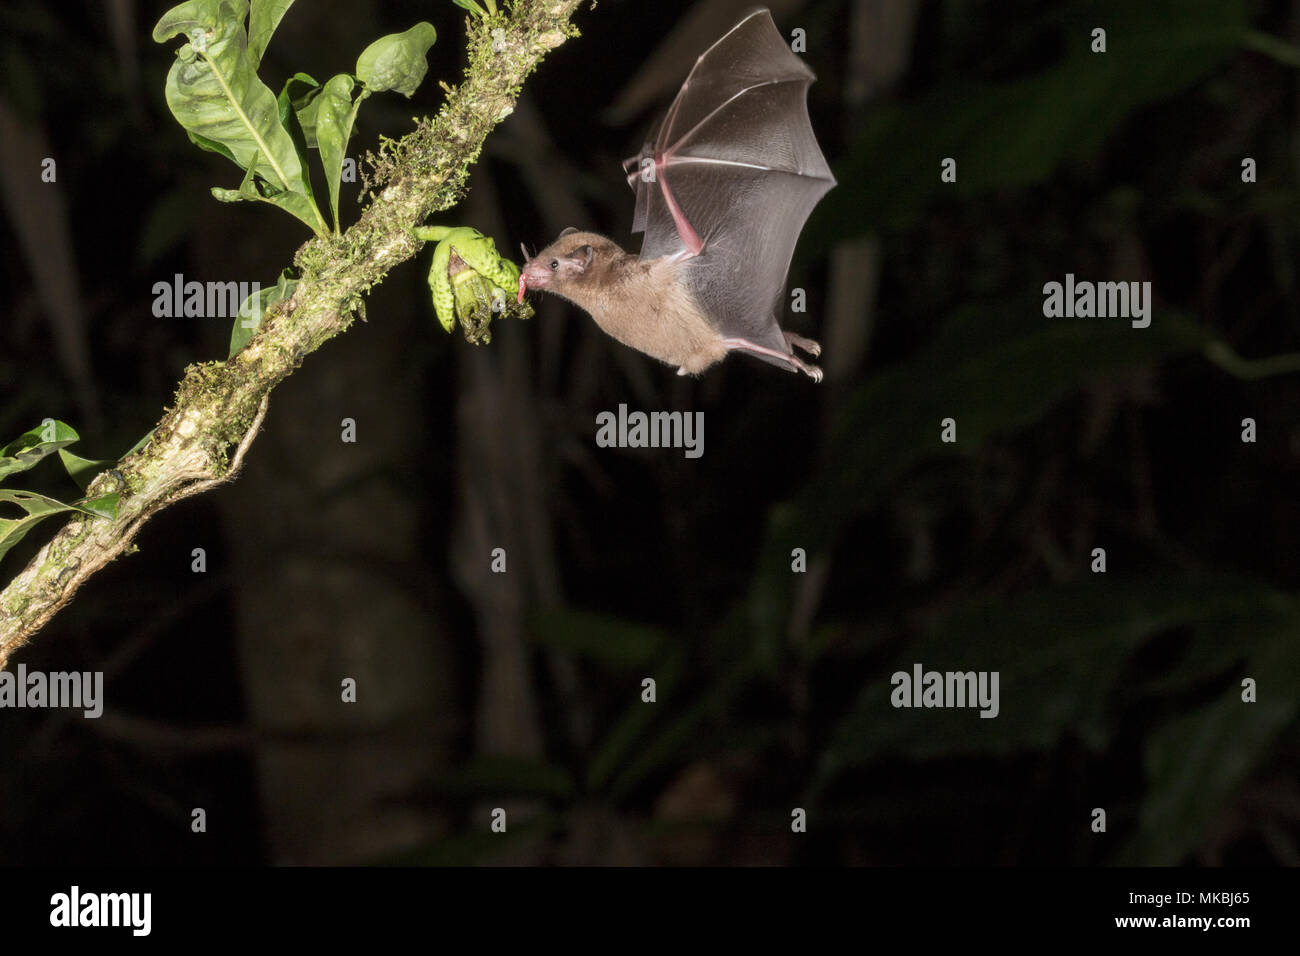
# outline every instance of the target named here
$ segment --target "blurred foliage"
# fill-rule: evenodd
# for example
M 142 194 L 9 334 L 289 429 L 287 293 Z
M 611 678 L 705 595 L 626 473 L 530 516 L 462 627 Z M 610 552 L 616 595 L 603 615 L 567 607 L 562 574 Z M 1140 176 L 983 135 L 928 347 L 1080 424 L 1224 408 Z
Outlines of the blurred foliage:
M 1268 509 L 1296 482 L 1294 458 L 1275 482 L 1260 471 L 1286 455 L 1286 413 L 1300 406 L 1290 372 L 1297 330 L 1293 272 L 1299 194 L 1275 124 L 1290 122 L 1294 82 L 1273 13 L 1243 2 L 1035 4 L 1020 22 L 990 3 L 927 4 L 930 50 L 901 95 L 868 108 L 834 167 L 841 184 L 816 213 L 799 252 L 805 261 L 860 233 L 884 233 L 886 253 L 876 365 L 832 400 L 815 464 L 784 502 L 771 506 L 751 577 L 728 612 L 682 633 L 705 582 L 687 586 L 678 611 L 653 604 L 662 628 L 582 610 L 539 616 L 533 629 L 539 646 L 575 661 L 605 693 L 592 746 L 566 759 L 585 787 L 569 798 L 538 787 L 535 797 L 578 818 L 591 800 L 613 807 L 655 860 L 674 812 L 664 804 L 702 764 L 715 769 L 737 808 L 704 828 L 736 844 L 748 832 L 777 847 L 793 806 L 805 806 L 825 840 L 764 857 L 767 861 L 1177 863 L 1193 859 L 1283 860 L 1297 848 L 1297 818 L 1246 821 L 1223 848 L 1222 823 L 1272 760 L 1294 761 L 1300 684 L 1300 570 L 1283 543 L 1200 541 L 1177 506 Z M 1043 320 L 1041 285 L 1064 275 L 1154 280 L 1155 320 L 1144 330 L 1119 319 Z M 1000 671 L 1001 715 L 984 721 L 972 710 L 894 710 L 889 676 L 918 662 L 935 669 Z M 1276 272 L 1220 257 L 1224 234 L 1247 232 L 1255 258 L 1275 249 Z M 1274 418 L 1271 453 L 1238 441 L 1241 416 Z M 1045 849 L 1008 852 L 995 842 L 1022 827 L 1026 803 Z M 642 562 L 649 568 L 693 548 L 719 555 L 703 531 Z M 1233 565 L 1252 543 L 1276 559 L 1267 571 Z M 1188 469 L 1207 474 L 1196 504 L 1174 491 Z M 823 607 L 806 634 L 794 623 L 810 593 Z M 1086 840 L 1092 807 L 1108 808 L 1109 833 Z M 1242 187 L 1240 157 L 1258 157 L 1262 181 Z M 1242 533 L 1239 510 L 1216 521 L 1221 539 Z M 709 843 L 694 860 L 736 861 L 735 852 Z M 641 675 L 657 678 L 658 704 L 638 700 Z M 958 157 L 957 184 L 940 182 L 939 158 Z M 809 575 L 791 573 L 792 548 L 810 553 Z M 1241 702 L 1243 677 L 1260 682 L 1260 703 Z M 1089 51 L 1092 27 L 1106 27 L 1108 53 Z M 1089 572 L 1089 552 L 1106 546 L 1107 573 Z M 1220 126 L 1246 100 L 1269 107 Z M 1177 410 L 1186 390 L 1204 391 L 1208 403 Z M 1252 493 L 1222 497 L 1213 486 L 1246 482 Z M 940 421 L 955 418 L 958 442 L 940 442 Z M 1242 379 L 1267 376 L 1258 386 L 1236 385 L 1205 358 Z M 1236 347 L 1262 352 L 1261 364 L 1237 363 Z M 757 436 L 750 457 L 784 448 Z M 729 575 L 703 558 L 695 566 L 707 578 Z M 1266 301 L 1271 322 L 1248 319 Z M 1296 806 L 1294 789 L 1274 804 Z
M 855 133 L 848 154 L 836 166 L 837 177 L 854 199 L 838 196 L 820 221 L 822 229 L 809 238 L 820 247 L 836 239 L 883 227 L 908 228 L 942 194 L 965 200 L 993 191 L 1028 188 L 1064 171 L 1090 165 L 1108 142 L 1140 109 L 1181 92 L 1241 49 L 1249 23 L 1246 0 L 1151 0 L 1138 4 L 1120 0 L 1067 3 L 1036 24 L 1048 34 L 1030 47 L 1051 47 L 1058 36 L 1065 50 L 1050 67 L 1007 81 L 937 83 L 923 95 L 871 110 Z M 942 184 L 937 174 L 940 157 L 959 157 L 957 183 Z M 1090 51 L 1094 26 L 1107 30 L 1107 51 L 1101 55 Z
M 567 357 L 536 375 L 541 382 L 592 381 L 577 399 L 560 386 L 537 397 L 560 487 L 553 504 L 565 605 L 533 614 L 530 631 L 547 758 L 514 761 L 476 753 L 468 731 L 461 765 L 429 786 L 454 820 L 444 839 L 402 854 L 403 863 L 463 863 L 490 859 L 505 847 L 543 841 L 546 860 L 598 862 L 1029 863 L 1268 863 L 1300 860 L 1300 606 L 1300 504 L 1296 500 L 1300 389 L 1290 371 L 1300 332 L 1300 196 L 1293 159 L 1297 81 L 1288 2 L 935 0 L 924 1 L 910 68 L 900 84 L 849 121 L 842 98 L 848 2 L 819 0 L 794 20 L 808 25 L 814 121 L 840 183 L 809 221 L 794 268 L 818 316 L 827 255 L 849 237 L 881 236 L 883 257 L 866 367 L 815 392 L 766 369 L 730 362 L 698 384 L 621 375 L 616 349 L 550 349 Z M 682 5 L 600 5 L 529 91 L 556 148 L 548 187 L 587 196 L 621 188 L 616 158 L 643 130 L 601 130 L 593 118 Z M 193 231 L 194 197 L 209 175 L 179 138 L 103 134 L 95 143 L 125 151 L 119 162 L 159 172 L 152 202 L 96 265 L 111 313 L 117 276 L 169 270 Z M 590 410 L 652 400 L 704 410 L 710 439 L 697 467 L 666 454 L 590 456 Z M 1133 330 L 1125 319 L 1043 319 L 1041 286 L 1072 272 L 1084 279 L 1151 279 L 1156 299 L 1151 327 Z M 1000 670 L 1002 712 L 893 710 L 889 675 L 919 661 L 929 670 Z M 38 3 L 5 17 L 6 96 L 34 111 L 61 98 L 33 63 L 62 35 Z M 176 345 L 132 336 L 107 343 L 122 390 L 165 401 Z M 507 214 L 501 238 L 538 240 L 539 222 L 528 220 L 529 146 L 519 142 L 485 161 Z M 58 385 L 27 380 L 0 426 L 52 405 Z M 505 838 L 488 832 L 482 808 L 523 802 Z M 631 211 L 625 193 L 614 193 L 605 232 L 625 237 Z M 127 128 L 129 113 L 102 106 L 71 123 Z M 450 446 L 441 394 L 426 441 L 441 454 Z M 427 363 L 451 361 L 443 344 L 413 343 L 412 354 Z M 96 42 L 81 35 L 87 69 L 111 76 Z M 811 832 L 791 839 L 789 810 L 807 807 Z M 423 308 L 423 278 L 411 270 L 409 308 Z M 958 158 L 957 183 L 940 183 L 939 161 Z M 1087 830 L 1095 806 L 1108 809 L 1108 833 Z M 1240 161 L 1258 159 L 1259 182 L 1241 183 Z M 1107 29 L 1107 54 L 1089 51 L 1091 29 Z M 1107 548 L 1107 573 L 1089 571 L 1092 548 Z M 1258 420 L 1258 443 L 1240 441 L 1241 419 Z M 1258 703 L 1240 703 L 1244 677 L 1259 682 Z M 791 549 L 807 550 L 808 573 L 791 573 Z M 557 311 L 517 333 L 541 338 Z M 957 443 L 938 440 L 945 417 L 957 421 Z M 293 236 L 262 253 L 282 265 Z M 656 703 L 642 703 L 643 678 L 656 679 Z M 35 334 L 13 355 L 39 354 Z M 186 169 L 183 185 L 160 172 Z

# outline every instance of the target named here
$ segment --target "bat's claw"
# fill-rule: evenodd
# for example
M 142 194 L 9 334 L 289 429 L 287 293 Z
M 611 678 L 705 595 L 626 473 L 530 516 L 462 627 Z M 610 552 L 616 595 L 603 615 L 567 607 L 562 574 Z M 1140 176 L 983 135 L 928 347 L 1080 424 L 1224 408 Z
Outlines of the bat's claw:
M 791 366 L 791 370 L 802 372 L 810 377 L 814 383 L 820 383 L 825 375 L 820 367 L 806 363 L 792 353 L 785 357 L 785 361 Z M 809 340 L 804 340 L 813 345 L 818 344 Z M 804 346 L 800 347 L 809 352 Z M 792 333 L 784 333 L 788 336 Z
M 740 338 L 725 338 L 720 340 L 721 345 L 730 350 L 738 350 L 773 359 L 793 372 L 800 371 L 807 375 L 817 383 L 822 381 L 824 372 L 818 367 L 805 363 L 791 352 L 786 353 Z M 804 345 L 799 346 L 806 351 L 811 351 L 807 346 L 814 346 L 820 353 L 820 347 L 816 342 L 783 331 L 789 344 L 792 335 L 794 339 L 801 339 Z
M 824 375 L 823 371 L 820 367 L 803 362 L 794 355 L 789 355 L 788 360 L 795 369 L 801 371 L 812 379 L 814 383 L 820 383 L 823 379 Z

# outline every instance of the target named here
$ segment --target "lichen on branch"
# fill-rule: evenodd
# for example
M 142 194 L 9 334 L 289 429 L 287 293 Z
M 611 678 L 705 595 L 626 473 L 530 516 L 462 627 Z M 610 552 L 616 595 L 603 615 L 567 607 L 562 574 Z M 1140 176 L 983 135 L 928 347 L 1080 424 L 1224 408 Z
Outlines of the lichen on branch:
M 348 328 L 365 295 L 396 266 L 417 254 L 422 244 L 412 231 L 432 214 L 456 205 L 488 133 L 512 111 L 523 84 L 545 55 L 575 33 L 570 20 L 583 0 L 517 0 L 506 14 L 468 18 L 469 65 L 462 84 L 449 90 L 438 116 L 420 121 L 414 131 L 382 149 L 369 179 L 376 191 L 357 223 L 339 236 L 322 236 L 305 243 L 294 258 L 301 275 L 293 297 L 271 308 L 251 341 L 227 361 L 191 365 L 148 442 L 91 483 L 88 494 L 117 491 L 122 495 L 115 519 L 78 517 L 67 522 L 0 594 L 0 667 L 67 603 L 89 577 L 129 549 L 142 524 L 164 507 L 233 479 L 261 424 L 272 390 L 322 344 Z

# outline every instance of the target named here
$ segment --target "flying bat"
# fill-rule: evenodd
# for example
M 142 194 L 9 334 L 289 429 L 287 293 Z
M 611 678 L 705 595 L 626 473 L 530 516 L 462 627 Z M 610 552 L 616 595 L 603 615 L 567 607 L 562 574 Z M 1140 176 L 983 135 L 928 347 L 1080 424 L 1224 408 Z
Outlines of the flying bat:
M 599 327 L 618 341 L 677 368 L 680 375 L 698 375 L 736 350 L 821 382 L 822 370 L 796 356 L 794 348 L 814 357 L 820 353 L 819 343 L 779 328 L 786 280 L 796 241 L 813 207 L 836 184 L 810 123 L 805 97 L 815 74 L 790 49 L 765 8 L 753 10 L 699 57 L 649 143 L 623 165 L 637 197 L 632 231 L 645 233 L 639 256 L 630 254 L 604 235 L 570 229 L 525 262 L 517 289 L 520 302 L 528 289 L 550 291 L 587 310 Z

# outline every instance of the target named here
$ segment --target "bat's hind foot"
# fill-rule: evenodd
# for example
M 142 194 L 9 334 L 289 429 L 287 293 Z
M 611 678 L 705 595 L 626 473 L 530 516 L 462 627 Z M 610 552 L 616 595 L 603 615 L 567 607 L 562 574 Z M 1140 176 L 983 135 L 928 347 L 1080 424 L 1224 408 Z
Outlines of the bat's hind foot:
M 772 360 L 792 371 L 800 371 L 812 378 L 814 382 L 820 383 L 823 378 L 823 372 L 819 367 L 805 363 L 792 353 L 787 354 L 740 338 L 725 338 L 721 343 L 726 349 L 746 352 Z M 800 348 L 814 355 L 820 351 L 820 347 L 816 342 L 788 333 L 783 333 L 787 338 L 788 344 L 793 339 L 802 341 Z M 807 346 L 816 347 L 815 352 Z
M 820 383 L 823 378 L 823 372 L 821 368 L 817 366 L 805 363 L 793 355 L 788 356 L 788 361 L 797 369 L 810 377 L 816 383 Z M 817 345 L 814 341 L 813 345 Z
M 821 346 L 817 341 L 801 336 L 795 333 L 783 330 L 782 333 L 788 345 L 799 348 L 810 356 L 816 357 L 820 355 L 821 351 Z

